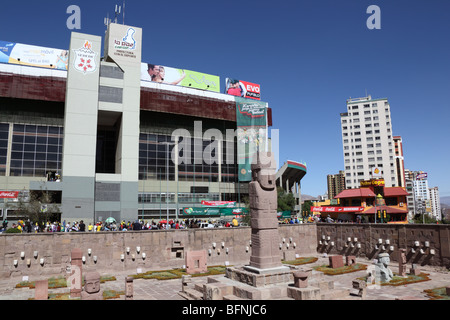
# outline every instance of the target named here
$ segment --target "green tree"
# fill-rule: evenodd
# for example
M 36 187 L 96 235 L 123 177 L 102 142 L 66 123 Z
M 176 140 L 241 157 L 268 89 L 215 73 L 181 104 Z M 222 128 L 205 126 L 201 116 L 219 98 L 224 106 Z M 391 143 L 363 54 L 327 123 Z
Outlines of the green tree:
M 423 216 L 423 214 L 416 214 L 413 219 L 414 223 L 417 224 L 424 224 L 422 223 L 429 224 L 436 224 L 436 222 L 437 222 L 435 218 L 430 216 L 431 215 L 425 214 L 425 216 Z
M 25 192 L 20 192 L 17 202 L 13 208 L 17 217 L 22 217 L 26 220 L 30 220 L 33 224 L 37 222 L 42 228 L 48 220 L 59 220 L 60 209 L 53 201 L 52 193 L 47 190 L 40 190 L 40 192 L 38 191 L 29 192 L 29 196 L 27 197 Z
M 290 193 L 285 192 L 283 188 L 279 187 L 277 189 L 277 194 L 278 194 L 277 198 L 278 202 L 277 209 L 278 212 L 287 211 L 293 211 L 295 207 L 296 201 L 294 195 Z

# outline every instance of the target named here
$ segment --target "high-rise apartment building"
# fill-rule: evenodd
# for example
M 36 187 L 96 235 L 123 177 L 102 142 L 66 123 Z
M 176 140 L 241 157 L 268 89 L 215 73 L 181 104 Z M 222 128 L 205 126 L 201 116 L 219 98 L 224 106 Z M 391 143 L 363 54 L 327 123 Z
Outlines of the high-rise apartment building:
M 345 172 L 345 182 L 347 188 L 360 188 L 360 181 L 372 179 L 372 170 L 377 167 L 381 172 L 381 177 L 385 179 L 385 187 L 399 186 L 394 148 L 395 148 L 392 130 L 390 107 L 388 100 L 386 98 L 380 99 L 372 99 L 370 95 L 366 97 L 350 99 L 347 100 L 347 112 L 340 114 L 341 118 L 341 124 L 343 148 Z
M 441 220 L 440 204 L 438 188 L 429 188 L 428 181 L 428 176 L 426 172 L 420 171 L 413 171 L 406 169 L 405 172 L 405 178 L 408 184 L 412 185 L 413 199 L 414 197 L 415 214 L 427 213 L 431 215 L 435 218 Z
M 432 187 L 434 188 L 429 188 L 429 195 L 431 207 L 431 213 L 433 217 L 437 220 L 442 220 L 442 214 L 441 210 L 440 201 L 439 191 L 438 187 Z
M 334 197 L 344 190 L 345 190 L 345 172 L 341 170 L 340 170 L 338 174 L 334 174 L 327 175 L 327 179 L 328 197 L 330 199 L 334 199 Z

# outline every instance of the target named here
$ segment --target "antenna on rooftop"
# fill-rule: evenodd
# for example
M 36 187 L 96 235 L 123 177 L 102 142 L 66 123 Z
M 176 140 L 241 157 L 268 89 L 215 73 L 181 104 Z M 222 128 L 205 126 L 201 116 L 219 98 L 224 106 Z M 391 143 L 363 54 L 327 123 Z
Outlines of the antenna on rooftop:
M 114 23 L 117 23 L 117 18 L 118 16 L 121 12 L 121 6 L 118 6 L 116 3 L 115 8 L 115 14 Z
M 125 1 L 123 1 L 122 14 L 123 12 L 123 25 L 125 22 Z
M 104 24 L 107 28 L 107 30 L 110 23 L 111 23 L 111 19 L 109 17 L 109 13 L 107 13 L 107 15 L 104 19 Z

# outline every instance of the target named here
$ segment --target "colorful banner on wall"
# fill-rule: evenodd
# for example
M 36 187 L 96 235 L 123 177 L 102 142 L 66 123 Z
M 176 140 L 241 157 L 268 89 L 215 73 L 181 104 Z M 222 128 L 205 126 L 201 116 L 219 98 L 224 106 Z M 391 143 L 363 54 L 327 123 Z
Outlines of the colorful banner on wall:
M 260 100 L 261 96 L 260 93 L 260 85 L 240 80 L 233 79 L 229 78 L 226 78 L 225 89 L 225 93 L 228 94 L 245 98 L 255 99 L 256 100 Z
M 364 180 L 360 181 L 360 186 L 363 187 L 380 186 L 384 186 L 385 184 L 385 180 L 383 179 L 373 179 L 369 180 Z
M 20 191 L 0 191 L 0 198 L 6 199 L 5 198 L 13 199 L 18 198 L 19 192 Z
M 63 70 L 67 70 L 68 62 L 68 51 L 66 50 L 42 47 L 10 42 L 0 41 L 0 63 L 4 63 L 15 64 L 38 67 Z
M 364 209 L 364 207 L 317 207 L 313 206 L 312 208 L 311 206 L 311 212 L 362 212 Z
M 226 208 L 214 207 L 216 208 L 208 207 L 184 207 L 182 213 L 183 216 L 233 216 L 237 216 L 248 213 L 248 210 L 245 208 L 234 207 L 232 208 Z
M 210 201 L 202 200 L 201 202 L 202 206 L 217 207 L 235 207 L 236 205 L 236 201 Z
M 206 90 L 216 92 L 220 92 L 220 78 L 217 76 L 184 69 L 180 69 L 146 63 L 141 63 L 141 80 L 145 81 L 163 83 Z
M 263 152 L 266 151 L 267 137 L 267 103 L 259 101 L 252 101 L 240 97 L 236 97 L 236 110 L 237 132 L 237 159 L 239 168 L 238 175 L 239 181 L 251 181 L 251 164 L 254 158 L 256 162 L 255 154 L 258 150 Z

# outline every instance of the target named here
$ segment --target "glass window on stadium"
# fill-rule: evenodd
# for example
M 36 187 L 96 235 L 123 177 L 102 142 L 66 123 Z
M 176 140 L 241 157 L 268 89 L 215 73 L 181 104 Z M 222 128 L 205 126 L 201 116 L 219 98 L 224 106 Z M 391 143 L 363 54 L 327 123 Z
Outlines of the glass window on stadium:
M 237 144 L 233 141 L 224 141 L 222 145 L 222 157 L 221 174 L 221 178 L 222 182 L 237 182 L 237 167 L 238 169 L 237 162 Z
M 237 182 L 236 147 L 234 143 L 220 142 L 214 139 L 204 139 L 180 137 L 180 143 L 178 147 L 179 158 L 178 171 L 178 181 L 219 182 L 219 152 L 218 148 L 222 148 L 221 182 Z M 171 153 L 174 147 L 172 139 L 172 136 L 161 134 L 141 133 L 139 145 L 139 180 L 167 180 L 166 169 L 168 166 L 168 177 L 170 181 L 175 181 L 175 168 Z M 190 154 L 185 150 L 186 148 L 190 148 Z M 166 160 L 167 152 L 169 159 L 167 164 Z M 167 151 L 166 143 L 169 143 Z M 181 159 L 185 160 L 182 164 Z
M 184 157 L 187 163 L 180 163 L 178 166 L 178 176 L 180 181 L 188 181 L 211 182 L 218 182 L 219 171 L 218 156 L 218 142 L 213 140 L 192 138 L 190 145 L 191 150 L 190 157 L 180 154 L 180 157 Z M 186 148 L 189 145 L 185 145 Z
M 10 176 L 26 176 L 45 177 L 48 172 L 61 172 L 63 137 L 63 128 L 58 126 L 19 124 L 14 124 L 13 129 L 10 171 Z
M 5 176 L 6 174 L 7 155 L 8 147 L 9 126 L 9 124 L 7 123 L 0 123 L 0 176 Z
M 164 180 L 168 179 L 171 181 L 175 181 L 175 166 L 171 158 L 171 153 L 174 147 L 172 143 L 171 136 L 160 134 L 156 134 L 140 133 L 139 150 L 139 180 Z M 168 161 L 166 160 L 168 155 Z M 168 177 L 166 174 L 167 171 Z

